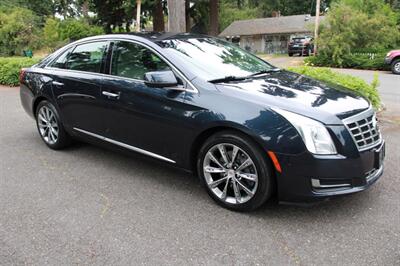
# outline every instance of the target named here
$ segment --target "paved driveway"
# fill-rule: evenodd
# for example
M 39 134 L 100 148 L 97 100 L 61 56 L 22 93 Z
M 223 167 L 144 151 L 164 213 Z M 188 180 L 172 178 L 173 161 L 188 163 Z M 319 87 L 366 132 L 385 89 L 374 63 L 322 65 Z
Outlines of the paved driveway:
M 369 191 L 337 199 L 309 208 L 277 205 L 274 201 L 255 213 L 236 213 L 220 208 L 211 201 L 196 179 L 187 174 L 139 156 L 130 157 L 86 144 L 80 144 L 64 151 L 53 151 L 45 147 L 38 135 L 33 121 L 23 111 L 19 103 L 18 88 L 0 88 L 0 265 L 28 265 L 96 264 L 100 265 L 173 264 L 245 265 L 249 264 L 298 265 L 400 265 L 400 204 L 399 151 L 400 143 L 399 126 L 389 123 L 382 125 L 387 144 L 387 155 L 385 175 Z

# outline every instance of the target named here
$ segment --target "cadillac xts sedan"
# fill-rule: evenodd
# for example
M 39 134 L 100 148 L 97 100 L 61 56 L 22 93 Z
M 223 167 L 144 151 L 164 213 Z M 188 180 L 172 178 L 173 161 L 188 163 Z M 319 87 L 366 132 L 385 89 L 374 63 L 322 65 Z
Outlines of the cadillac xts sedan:
M 256 209 L 275 194 L 281 202 L 297 202 L 308 203 L 325 198 L 362 191 L 371 186 L 383 173 L 384 142 L 378 127 L 374 110 L 367 100 L 345 88 L 320 82 L 302 75 L 277 68 L 231 43 L 205 35 L 159 33 L 105 35 L 86 38 L 67 45 L 30 68 L 20 70 L 20 94 L 23 108 L 35 119 L 39 134 L 49 149 L 60 149 L 70 145 L 73 138 L 139 153 L 195 173 L 209 194 L 217 203 L 232 210 L 245 211 Z

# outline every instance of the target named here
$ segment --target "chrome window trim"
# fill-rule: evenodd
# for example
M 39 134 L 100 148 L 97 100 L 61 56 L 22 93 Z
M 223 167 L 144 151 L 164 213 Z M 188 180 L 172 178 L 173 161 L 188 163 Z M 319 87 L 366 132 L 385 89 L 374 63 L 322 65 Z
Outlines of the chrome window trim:
M 370 105 L 368 109 L 350 117 L 343 119 L 342 121 L 352 138 L 354 143 L 359 151 L 361 152 L 375 147 L 378 146 L 382 143 L 383 139 L 380 130 L 379 133 L 379 141 L 365 146 L 360 148 L 357 143 L 357 141 L 354 136 L 349 127 L 348 124 L 354 123 L 358 121 L 366 118 L 372 115 L 376 115 L 376 114 L 372 106 Z
M 160 57 L 162 59 L 186 82 L 188 86 L 185 87 L 185 92 L 199 93 L 198 89 L 194 86 L 190 80 L 177 68 L 164 56 L 156 50 L 145 43 L 127 38 L 118 38 L 110 39 L 112 38 L 106 38 L 102 39 L 102 38 L 84 41 L 77 43 L 73 43 L 67 46 L 63 51 L 65 51 L 71 47 L 74 47 L 73 50 L 79 45 L 95 42 L 100 42 L 102 41 L 109 42 L 109 44 L 114 41 L 124 41 L 131 42 L 136 44 L 141 45 L 150 50 Z M 44 66 L 45 69 L 55 70 L 70 71 L 74 71 L 80 73 L 91 74 L 109 77 L 117 78 L 125 80 L 129 80 L 143 83 L 144 85 L 144 80 L 141 80 L 113 75 L 109 74 L 99 73 L 84 71 L 73 70 L 50 67 L 48 66 L 62 54 L 61 50 L 57 56 Z M 112 53 L 111 56 L 112 58 Z M 110 63 L 111 65 L 111 60 Z
M 163 160 L 170 163 L 174 163 L 175 164 L 176 162 L 170 159 L 160 155 L 141 149 L 112 139 L 93 133 L 85 130 L 74 127 L 73 129 L 77 131 L 88 135 L 102 140 L 113 144 L 139 153 L 158 159 Z
M 94 40 L 90 40 L 79 42 L 80 43 L 75 42 L 71 43 L 60 49 L 60 51 L 42 68 L 49 69 L 56 69 L 67 70 L 69 69 L 64 69 L 52 67 L 48 66 L 50 65 L 58 59 L 59 57 L 70 49 L 72 49 L 71 52 L 73 52 L 76 48 L 78 46 L 87 44 L 91 43 L 100 42 L 106 42 L 107 44 L 105 51 L 107 51 L 110 45 L 111 41 L 107 39 L 96 39 Z M 85 71 L 81 71 L 81 72 L 99 74 L 103 74 L 101 73 Z
M 47 69 L 64 72 L 80 73 L 81 74 L 95 75 L 102 76 L 110 78 L 110 77 L 120 79 L 132 81 L 144 83 L 144 81 L 142 80 L 135 79 L 124 77 L 117 76 L 101 73 L 90 72 L 86 71 L 74 70 L 63 69 L 51 67 L 46 67 L 46 69 Z

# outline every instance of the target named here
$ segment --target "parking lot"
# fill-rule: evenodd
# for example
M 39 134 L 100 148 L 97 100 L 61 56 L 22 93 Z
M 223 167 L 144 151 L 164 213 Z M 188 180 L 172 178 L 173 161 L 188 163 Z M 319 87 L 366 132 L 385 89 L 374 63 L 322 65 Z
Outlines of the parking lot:
M 20 104 L 18 88 L 0 87 L 0 264 L 30 265 L 93 264 L 106 265 L 153 264 L 174 265 L 178 264 L 243 265 L 248 264 L 297 265 L 400 265 L 400 124 L 384 119 L 381 124 L 387 147 L 386 168 L 383 176 L 375 185 L 365 192 L 335 199 L 310 207 L 285 206 L 272 202 L 254 213 L 236 213 L 223 209 L 215 204 L 201 187 L 197 179 L 190 175 L 141 156 L 129 156 L 86 144 L 79 143 L 66 150 L 54 151 L 47 148 L 38 135 L 34 122 L 23 110 Z

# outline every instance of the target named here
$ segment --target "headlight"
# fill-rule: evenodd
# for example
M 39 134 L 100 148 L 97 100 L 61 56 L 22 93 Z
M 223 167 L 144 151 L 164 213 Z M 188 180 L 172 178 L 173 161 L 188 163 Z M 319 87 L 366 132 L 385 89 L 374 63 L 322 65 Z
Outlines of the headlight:
M 287 111 L 281 109 L 273 108 L 273 110 L 280 114 L 292 124 L 297 130 L 299 134 L 302 138 L 308 150 L 309 151 L 314 154 L 336 154 L 337 152 L 335 146 L 329 133 L 325 126 L 321 123 L 317 121 L 304 116 Z
M 386 57 L 390 57 L 390 56 L 392 52 L 391 51 L 387 53 Z

